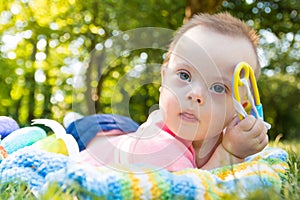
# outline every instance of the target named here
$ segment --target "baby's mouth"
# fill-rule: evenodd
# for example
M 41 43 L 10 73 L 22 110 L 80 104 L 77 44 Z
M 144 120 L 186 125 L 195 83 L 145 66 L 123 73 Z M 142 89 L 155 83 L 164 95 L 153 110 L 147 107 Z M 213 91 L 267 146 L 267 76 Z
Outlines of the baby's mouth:
M 181 114 L 180 112 L 180 116 L 184 121 L 191 122 L 198 122 L 198 118 L 193 114 L 188 112 L 182 112 Z

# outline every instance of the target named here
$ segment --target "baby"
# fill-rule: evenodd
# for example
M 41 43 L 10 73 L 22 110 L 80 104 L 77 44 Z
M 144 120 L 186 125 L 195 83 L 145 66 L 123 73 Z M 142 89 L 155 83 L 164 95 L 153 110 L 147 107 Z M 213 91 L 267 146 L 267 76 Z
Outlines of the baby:
M 88 144 L 85 150 L 81 152 L 82 162 L 98 166 L 105 165 L 147 165 L 156 168 L 164 168 L 170 171 L 175 171 L 187 168 L 213 169 L 221 166 L 243 162 L 245 157 L 260 152 L 268 143 L 267 129 L 263 121 L 250 115 L 241 120 L 237 116 L 233 103 L 232 94 L 232 78 L 235 66 L 242 61 L 247 62 L 253 69 L 257 77 L 260 69 L 256 50 L 258 41 L 257 33 L 243 22 L 227 13 L 221 13 L 213 15 L 203 14 L 195 16 L 181 27 L 171 44 L 161 70 L 162 82 L 160 90 L 159 110 L 152 112 L 145 123 L 141 125 L 136 132 L 125 134 L 121 131 L 101 131 Z M 241 100 L 246 91 L 241 91 Z

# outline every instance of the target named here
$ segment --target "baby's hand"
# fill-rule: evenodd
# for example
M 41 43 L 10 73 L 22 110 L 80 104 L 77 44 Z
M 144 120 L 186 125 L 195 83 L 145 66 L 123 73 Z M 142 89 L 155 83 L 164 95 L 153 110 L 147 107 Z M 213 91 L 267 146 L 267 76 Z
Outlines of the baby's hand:
M 243 120 L 242 120 L 237 124 L 238 120 L 237 116 L 229 125 L 226 130 L 222 140 L 222 144 L 225 149 L 230 153 L 236 157 L 243 159 L 248 156 L 252 155 L 261 151 L 267 146 L 268 142 L 268 137 L 267 133 L 268 129 L 266 127 L 264 123 L 261 119 L 257 119 L 251 115 L 247 115 Z

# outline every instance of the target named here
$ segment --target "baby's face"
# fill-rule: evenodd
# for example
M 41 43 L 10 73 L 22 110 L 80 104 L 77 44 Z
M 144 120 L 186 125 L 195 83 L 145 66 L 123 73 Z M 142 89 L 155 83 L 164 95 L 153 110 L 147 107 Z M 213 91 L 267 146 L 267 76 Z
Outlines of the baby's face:
M 217 137 L 233 118 L 236 112 L 233 106 L 232 95 L 232 77 L 236 64 L 242 61 L 249 63 L 254 68 L 256 68 L 256 57 L 255 52 L 249 41 L 244 38 L 237 38 L 216 33 L 204 27 L 198 26 L 188 30 L 178 42 L 171 55 L 168 66 L 162 69 L 162 88 L 160 96 L 160 108 L 164 110 L 165 116 L 165 122 L 168 127 L 180 137 L 188 140 L 199 141 L 208 138 Z

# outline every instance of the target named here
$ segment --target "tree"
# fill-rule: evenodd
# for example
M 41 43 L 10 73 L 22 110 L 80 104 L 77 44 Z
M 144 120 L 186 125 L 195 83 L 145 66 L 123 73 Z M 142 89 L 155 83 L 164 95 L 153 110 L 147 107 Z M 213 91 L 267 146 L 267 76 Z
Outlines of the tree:
M 194 14 L 201 13 L 208 13 L 212 14 L 216 12 L 221 7 L 222 3 L 225 0 L 187 0 L 186 2 L 185 15 L 184 22 L 188 21 Z

